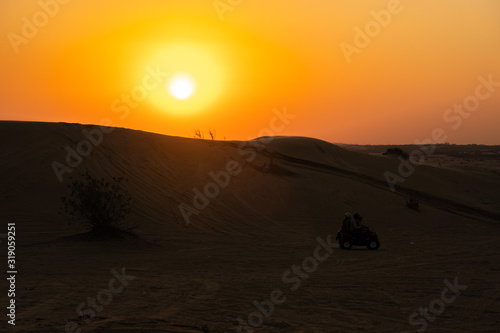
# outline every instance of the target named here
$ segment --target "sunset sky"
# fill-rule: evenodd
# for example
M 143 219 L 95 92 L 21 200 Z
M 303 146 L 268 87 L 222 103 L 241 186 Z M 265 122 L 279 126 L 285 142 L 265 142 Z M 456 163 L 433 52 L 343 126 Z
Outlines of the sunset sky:
M 500 84 L 483 85 L 488 81 L 500 82 L 500 0 L 372 0 L 368 1 L 254 0 L 181 0 L 102 1 L 92 0 L 1 0 L 0 5 L 0 74 L 0 120 L 67 122 L 98 124 L 107 117 L 116 126 L 179 136 L 192 137 L 196 128 L 208 135 L 208 129 L 216 129 L 218 139 L 237 140 L 267 134 L 277 111 L 292 114 L 284 126 L 275 126 L 272 134 L 309 136 L 332 142 L 367 144 L 386 144 L 409 143 L 429 138 L 434 128 L 442 128 L 451 143 L 500 144 Z M 449 109 L 455 104 L 469 103 L 469 109 L 475 100 L 480 102 L 473 111 L 460 114 Z M 176 88 L 183 97 L 175 96 Z

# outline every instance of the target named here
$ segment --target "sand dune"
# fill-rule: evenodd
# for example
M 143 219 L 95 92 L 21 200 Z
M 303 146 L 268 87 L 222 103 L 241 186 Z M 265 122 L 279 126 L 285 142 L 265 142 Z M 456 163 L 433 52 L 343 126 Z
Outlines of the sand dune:
M 275 305 L 256 332 L 414 332 L 425 324 L 411 325 L 409 318 L 413 312 L 440 298 L 447 279 L 468 287 L 432 321 L 425 321 L 429 332 L 496 332 L 500 326 L 499 277 L 500 178 L 491 174 L 469 173 L 421 165 L 392 193 L 383 178 L 386 171 L 397 173 L 399 161 L 385 156 L 372 156 L 349 151 L 320 140 L 298 137 L 260 138 L 249 142 L 200 140 L 167 136 L 118 128 L 104 134 L 97 126 L 55 123 L 0 122 L 0 221 L 17 223 L 19 268 L 16 330 L 29 332 L 64 331 L 66 323 L 73 321 L 84 332 L 136 332 L 210 332 L 251 331 L 240 326 L 239 318 L 246 322 L 257 307 L 252 303 L 270 299 L 273 290 L 280 289 L 287 301 Z M 87 242 L 63 238 L 81 232 L 58 213 L 61 195 L 66 195 L 71 176 L 76 177 L 86 169 L 95 177 L 123 176 L 128 179 L 126 186 L 134 200 L 130 221 L 139 225 L 135 231 L 150 247 L 141 242 Z M 313 255 L 319 240 L 335 236 L 346 211 L 362 213 L 365 223 L 377 229 L 382 245 L 379 251 L 369 251 L 361 247 L 350 251 L 339 250 L 336 246 L 326 259 L 304 278 L 297 278 L 301 286 L 285 281 L 286 272 Z M 136 278 L 88 323 L 77 315 L 77 306 L 107 286 L 113 270 L 118 271 L 123 268 Z M 85 158 L 68 160 L 77 167 L 68 166 L 66 146 L 77 152 L 79 146 L 93 149 Z M 420 198 L 421 212 L 415 212 L 404 205 L 410 193 Z M 196 208 L 196 193 L 203 193 L 208 200 L 207 207 Z M 212 199 L 204 191 L 210 182 L 216 185 L 218 192 Z M 57 176 L 54 161 L 73 170 Z M 197 211 L 186 220 L 179 206 Z M 229 171 L 234 171 L 226 186 L 222 186 Z M 98 145 L 83 146 L 92 138 Z

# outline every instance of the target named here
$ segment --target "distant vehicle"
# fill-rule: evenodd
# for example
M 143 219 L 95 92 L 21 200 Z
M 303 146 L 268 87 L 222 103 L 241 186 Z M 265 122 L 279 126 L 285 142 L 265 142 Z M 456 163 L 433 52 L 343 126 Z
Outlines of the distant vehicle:
M 339 242 L 339 247 L 342 249 L 350 249 L 354 246 L 367 246 L 368 249 L 373 250 L 378 250 L 380 246 L 380 243 L 376 232 L 372 229 L 367 226 L 363 225 L 358 232 L 349 232 L 348 228 L 342 228 L 337 234 L 336 240 L 340 241 Z

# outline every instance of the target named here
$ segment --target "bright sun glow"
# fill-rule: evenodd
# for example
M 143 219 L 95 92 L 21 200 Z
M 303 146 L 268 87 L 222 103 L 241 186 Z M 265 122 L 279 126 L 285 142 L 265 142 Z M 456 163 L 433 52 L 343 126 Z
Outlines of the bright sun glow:
M 167 84 L 167 89 L 170 94 L 175 98 L 180 100 L 184 100 L 190 97 L 195 93 L 196 87 L 196 83 L 190 75 L 184 74 L 177 74 L 170 79 Z
M 140 67 L 145 68 L 147 65 L 160 68 L 162 72 L 167 74 L 162 89 L 155 89 L 148 92 L 148 99 L 158 111 L 181 116 L 189 115 L 205 110 L 218 100 L 220 96 L 224 79 L 224 72 L 221 67 L 222 62 L 216 57 L 217 50 L 206 45 L 186 44 L 174 44 L 158 47 L 150 50 L 152 56 Z M 144 74 L 144 70 L 138 72 L 138 77 Z

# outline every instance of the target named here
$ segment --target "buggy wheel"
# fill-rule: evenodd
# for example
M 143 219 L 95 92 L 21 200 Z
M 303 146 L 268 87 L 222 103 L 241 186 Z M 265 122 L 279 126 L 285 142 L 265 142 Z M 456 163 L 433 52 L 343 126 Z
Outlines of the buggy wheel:
M 378 240 L 374 239 L 372 240 L 370 240 L 367 246 L 369 248 L 367 249 L 374 250 L 378 250 L 380 246 L 380 244 Z
M 351 240 L 347 238 L 343 238 L 345 239 L 341 239 L 339 243 L 341 249 L 351 249 L 353 244 L 352 245 L 352 240 Z

